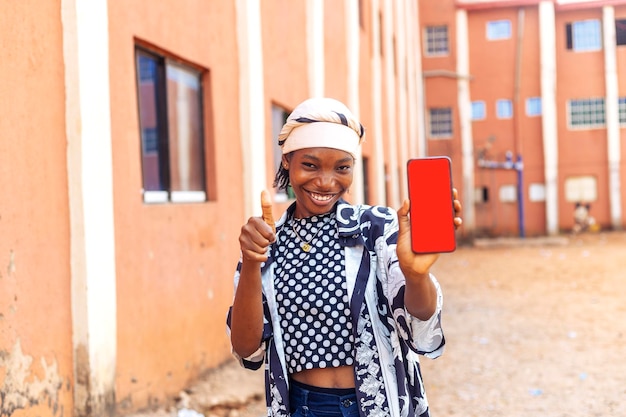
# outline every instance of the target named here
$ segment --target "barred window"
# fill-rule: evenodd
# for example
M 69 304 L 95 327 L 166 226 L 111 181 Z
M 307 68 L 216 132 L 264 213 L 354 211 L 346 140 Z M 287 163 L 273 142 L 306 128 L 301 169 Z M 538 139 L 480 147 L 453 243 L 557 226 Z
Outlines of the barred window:
M 619 123 L 623 125 L 626 125 L 626 97 L 620 97 L 618 101 L 619 117 Z
M 450 138 L 452 135 L 452 108 L 429 108 L 430 130 L 430 138 Z
M 448 48 L 448 28 L 444 25 L 439 26 L 432 26 L 426 27 L 425 32 L 425 37 L 426 41 L 425 50 L 426 48 L 425 55 L 428 56 L 438 56 L 447 55 L 449 51 Z
M 569 126 L 575 128 L 581 128 L 600 127 L 605 125 L 605 103 L 604 98 L 592 98 L 588 99 L 569 100 L 568 104 Z

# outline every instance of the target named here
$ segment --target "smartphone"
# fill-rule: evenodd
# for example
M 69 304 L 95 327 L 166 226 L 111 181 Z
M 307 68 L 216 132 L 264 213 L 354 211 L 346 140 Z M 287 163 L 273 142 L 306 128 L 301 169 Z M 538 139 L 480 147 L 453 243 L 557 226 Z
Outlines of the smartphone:
M 408 194 L 410 202 L 411 241 L 412 249 L 415 253 L 434 253 L 453 252 L 456 248 L 456 241 L 454 221 L 455 213 L 454 209 L 450 158 L 445 156 L 410 159 L 407 163 L 408 187 Z

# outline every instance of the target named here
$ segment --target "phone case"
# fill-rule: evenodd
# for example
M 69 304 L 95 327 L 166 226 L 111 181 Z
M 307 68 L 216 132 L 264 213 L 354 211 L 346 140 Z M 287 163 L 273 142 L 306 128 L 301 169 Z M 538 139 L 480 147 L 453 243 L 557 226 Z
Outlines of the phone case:
M 451 159 L 442 155 L 437 157 L 431 157 L 410 159 L 407 163 L 407 169 L 410 206 L 411 240 L 412 250 L 416 253 L 436 253 L 453 252 L 456 248 L 456 240 L 454 222 L 454 212 L 451 169 Z

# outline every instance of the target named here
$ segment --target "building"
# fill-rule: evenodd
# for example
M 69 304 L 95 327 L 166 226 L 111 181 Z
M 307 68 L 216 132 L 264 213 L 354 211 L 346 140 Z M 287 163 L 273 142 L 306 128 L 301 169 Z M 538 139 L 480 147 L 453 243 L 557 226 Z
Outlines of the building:
M 2 270 L 0 274 L 0 416 L 114 416 L 170 403 L 179 391 L 205 371 L 231 358 L 224 320 L 232 298 L 232 278 L 239 254 L 237 238 L 241 226 L 250 215 L 260 214 L 259 192 L 270 188 L 278 212 L 290 202 L 271 188 L 275 167 L 275 134 L 287 112 L 309 96 L 327 95 L 347 102 L 368 129 L 359 172 L 350 199 L 399 205 L 405 194 L 404 161 L 423 152 L 416 140 L 420 130 L 421 89 L 419 56 L 409 53 L 420 44 L 416 1 L 226 0 L 222 1 L 70 0 L 3 2 L 0 12 L 3 61 L 0 65 L 2 185 L 5 197 L 0 208 Z
M 621 145 L 626 116 L 625 41 L 626 1 L 573 2 L 535 1 L 300 0 L 149 1 L 143 0 L 25 0 L 1 4 L 0 127 L 1 185 L 5 197 L 0 207 L 0 388 L 0 416 L 120 416 L 171 402 L 182 389 L 204 372 L 231 358 L 224 319 L 232 298 L 232 277 L 239 254 L 237 238 L 241 226 L 250 215 L 260 215 L 260 191 L 270 189 L 277 213 L 289 205 L 289 197 L 271 188 L 278 161 L 276 134 L 288 112 L 307 97 L 327 95 L 344 101 L 360 118 L 367 131 L 350 200 L 399 207 L 406 194 L 406 160 L 418 156 L 449 155 L 453 162 L 453 181 L 463 200 L 465 224 L 457 233 L 460 240 L 479 235 L 555 234 L 572 227 L 574 202 L 591 202 L 591 212 L 604 229 L 624 227 L 624 151 Z
M 571 230 L 574 224 L 574 213 L 577 203 L 590 206 L 590 213 L 604 230 L 621 229 L 626 223 L 624 212 L 626 175 L 624 142 L 626 121 L 626 1 L 528 1 L 446 0 L 439 2 L 420 1 L 420 19 L 423 30 L 422 62 L 427 120 L 427 153 L 444 153 L 452 157 L 463 184 L 466 222 L 475 235 L 512 236 L 555 234 Z

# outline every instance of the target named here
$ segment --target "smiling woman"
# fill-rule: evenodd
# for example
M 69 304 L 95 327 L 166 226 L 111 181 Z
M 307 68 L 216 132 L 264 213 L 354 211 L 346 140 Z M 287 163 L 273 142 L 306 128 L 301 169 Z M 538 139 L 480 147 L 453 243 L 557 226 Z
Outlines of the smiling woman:
M 434 359 L 443 352 L 444 340 L 441 325 L 442 294 L 437 280 L 429 271 L 439 254 L 418 255 L 411 250 L 408 200 L 398 211 L 382 206 L 351 205 L 343 199 L 353 181 L 355 157 L 364 135 L 364 128 L 345 105 L 333 99 L 317 98 L 304 101 L 289 116 L 278 137 L 283 157 L 273 185 L 283 190 L 291 186 L 297 199 L 276 222 L 264 202 L 264 217 L 252 217 L 241 229 L 239 240 L 241 256 L 235 275 L 235 297 L 227 320 L 233 351 L 244 367 L 258 369 L 265 361 L 268 415 L 285 417 L 306 415 L 347 416 L 429 416 L 428 402 L 425 398 L 418 360 L 418 353 Z M 460 203 L 455 199 L 455 212 L 460 212 Z M 460 225 L 461 219 L 456 217 L 453 224 Z

